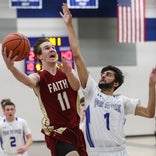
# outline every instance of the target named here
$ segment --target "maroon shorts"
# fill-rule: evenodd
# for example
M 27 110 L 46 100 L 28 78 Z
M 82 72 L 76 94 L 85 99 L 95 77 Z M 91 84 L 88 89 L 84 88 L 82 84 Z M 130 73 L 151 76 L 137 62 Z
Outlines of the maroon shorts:
M 74 128 L 70 129 L 68 128 L 61 134 L 60 134 L 56 132 L 52 132 L 50 136 L 45 135 L 45 139 L 47 147 L 50 149 L 52 156 L 56 156 L 56 146 L 58 141 L 66 142 L 73 145 L 78 152 L 80 156 L 88 156 L 86 149 L 86 146 L 84 136 L 82 131 L 78 128 Z

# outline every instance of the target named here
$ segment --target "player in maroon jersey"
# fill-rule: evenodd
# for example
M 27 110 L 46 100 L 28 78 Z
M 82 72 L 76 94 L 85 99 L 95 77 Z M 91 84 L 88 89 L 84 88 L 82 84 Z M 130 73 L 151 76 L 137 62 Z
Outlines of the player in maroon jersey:
M 68 63 L 65 58 L 62 58 L 62 64 L 57 62 L 57 53 L 55 48 L 50 41 L 46 38 L 40 38 L 34 46 L 34 52 L 42 67 L 42 69 L 36 73 L 30 74 L 29 76 L 24 73 L 20 71 L 14 66 L 14 62 L 17 57 L 11 58 L 11 51 L 9 56 L 6 55 L 6 49 L 2 52 L 4 60 L 8 69 L 10 70 L 17 80 L 28 86 L 32 88 L 39 99 L 42 112 L 44 116 L 42 122 L 42 131 L 45 136 L 45 140 L 49 149 L 50 149 L 52 156 L 87 156 L 86 147 L 84 138 L 83 133 L 79 128 L 80 118 L 77 112 L 78 91 L 80 87 L 79 80 L 75 77 L 74 71 Z

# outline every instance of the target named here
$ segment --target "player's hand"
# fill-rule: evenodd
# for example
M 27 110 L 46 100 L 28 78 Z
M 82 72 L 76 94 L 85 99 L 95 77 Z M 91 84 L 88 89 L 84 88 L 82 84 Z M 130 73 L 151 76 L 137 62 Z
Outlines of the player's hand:
M 57 64 L 63 72 L 67 75 L 67 74 L 72 72 L 72 68 L 68 62 L 68 61 L 65 57 L 61 57 L 61 59 L 62 63 L 58 62 Z
M 2 49 L 2 54 L 4 61 L 5 62 L 7 67 L 9 70 L 14 66 L 14 62 L 17 56 L 16 55 L 13 59 L 12 57 L 11 59 L 12 51 L 10 51 L 8 57 L 7 55 L 5 46 L 3 50 Z
M 61 16 L 65 24 L 67 24 L 67 25 L 72 23 L 72 16 L 68 8 L 66 3 L 63 3 L 62 6 L 62 12 L 60 12 L 60 16 Z
M 24 146 L 21 147 L 17 149 L 18 154 L 22 154 L 27 151 L 27 148 Z
M 152 70 L 151 74 L 150 75 L 150 83 L 155 84 L 156 84 L 156 68 L 155 66 Z

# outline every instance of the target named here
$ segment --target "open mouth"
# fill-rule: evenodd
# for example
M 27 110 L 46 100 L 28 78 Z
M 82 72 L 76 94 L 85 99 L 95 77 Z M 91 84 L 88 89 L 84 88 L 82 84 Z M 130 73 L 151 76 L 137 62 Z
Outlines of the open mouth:
M 57 55 L 54 54 L 50 55 L 50 58 L 56 58 L 56 56 Z

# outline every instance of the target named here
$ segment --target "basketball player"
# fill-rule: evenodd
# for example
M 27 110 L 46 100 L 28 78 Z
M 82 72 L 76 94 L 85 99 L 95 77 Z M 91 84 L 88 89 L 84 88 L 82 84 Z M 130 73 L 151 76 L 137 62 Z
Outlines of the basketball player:
M 84 125 L 85 113 L 85 106 L 84 108 L 85 104 L 84 97 L 81 97 L 80 100 L 80 129 L 84 130 L 82 129 L 84 129 Z
M 81 84 L 84 90 L 85 102 L 86 107 L 86 111 L 85 130 L 87 141 L 90 147 L 90 151 L 89 156 L 127 156 L 129 155 L 125 145 L 124 130 L 125 119 L 127 114 L 132 114 L 149 118 L 153 118 L 155 113 L 155 100 L 156 102 L 155 96 L 156 90 L 155 92 L 156 76 L 156 67 L 152 69 L 149 78 L 149 97 L 147 107 L 141 106 L 139 99 L 133 99 L 122 95 L 116 96 L 114 95 L 114 91 L 121 86 L 124 80 L 124 77 L 120 69 L 114 66 L 103 67 L 101 71 L 101 77 L 98 84 L 89 74 L 83 58 L 81 54 L 79 45 L 74 28 L 72 22 L 72 16 L 66 4 L 63 4 L 63 13 L 60 13 L 67 27 L 69 38 L 70 43 L 72 50 L 78 73 Z
M 15 117 L 16 107 L 15 109 L 15 104 L 8 99 L 3 99 L 1 102 L 1 103 L 3 110 L 4 117 L 3 118 L 0 122 L 0 137 L 2 140 L 2 146 L 4 153 L 3 155 L 6 156 L 26 156 L 28 155 L 27 151 L 30 146 L 31 146 L 32 142 L 32 136 L 29 127 L 27 123 L 24 119 L 17 117 Z
M 77 111 L 78 91 L 80 87 L 79 81 L 71 67 L 67 62 L 65 58 L 62 58 L 62 65 L 57 60 L 57 52 L 55 48 L 50 41 L 46 38 L 40 38 L 34 46 L 34 52 L 42 67 L 42 69 L 36 73 L 30 74 L 29 76 L 24 73 L 20 71 L 14 66 L 14 62 L 17 57 L 11 58 L 11 52 L 9 56 L 6 55 L 6 48 L 4 48 L 3 52 L 3 57 L 7 67 L 14 76 L 18 80 L 27 86 L 33 89 L 39 100 L 40 104 L 44 117 L 42 121 L 42 132 L 44 133 L 47 146 L 50 149 L 52 156 L 87 156 L 86 147 L 84 138 L 82 130 L 81 131 L 79 127 L 80 119 L 79 115 Z

